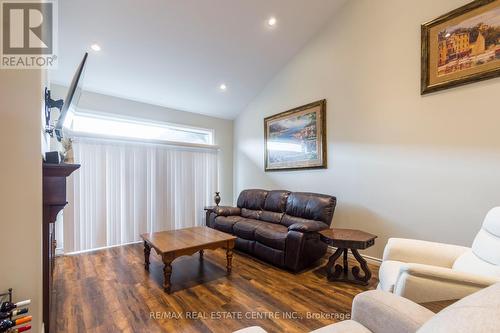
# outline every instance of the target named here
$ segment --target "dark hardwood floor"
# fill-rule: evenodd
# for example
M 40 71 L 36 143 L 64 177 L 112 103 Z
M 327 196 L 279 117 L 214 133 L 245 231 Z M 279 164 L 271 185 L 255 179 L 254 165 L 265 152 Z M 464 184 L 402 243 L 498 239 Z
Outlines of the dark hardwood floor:
M 151 257 L 150 274 L 144 270 L 143 244 L 136 244 L 71 256 L 63 256 L 56 259 L 55 283 L 56 307 L 55 332 L 229 332 L 249 326 L 259 325 L 269 332 L 307 332 L 340 320 L 349 315 L 353 297 L 364 290 L 373 289 L 377 282 L 373 277 L 368 287 L 326 281 L 324 267 L 327 257 L 316 267 L 296 275 L 276 268 L 236 251 L 233 258 L 233 271 L 230 277 L 226 276 L 226 256 L 224 250 L 206 251 L 202 262 L 197 254 L 190 257 L 182 257 L 173 262 L 172 294 L 168 295 L 162 289 L 162 263 L 153 251 Z M 378 276 L 377 267 L 370 264 L 374 277 Z

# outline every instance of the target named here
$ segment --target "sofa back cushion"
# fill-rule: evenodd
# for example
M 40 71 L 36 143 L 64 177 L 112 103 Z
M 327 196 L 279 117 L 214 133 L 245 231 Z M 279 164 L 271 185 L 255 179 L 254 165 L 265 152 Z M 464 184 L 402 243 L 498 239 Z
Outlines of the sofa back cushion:
M 285 219 L 294 220 L 290 217 L 296 217 L 308 220 L 314 220 L 323 222 L 330 227 L 336 204 L 336 198 L 332 196 L 312 193 L 293 192 L 288 196 L 285 213 L 286 213 L 283 219 L 283 223 L 285 223 Z M 289 219 L 286 215 L 290 215 Z
M 263 210 L 260 216 L 260 219 L 267 222 L 279 224 L 281 222 L 286 206 L 287 199 L 290 193 L 289 191 L 277 190 L 268 192 L 264 205 Z
M 243 190 L 240 194 L 238 198 L 237 205 L 240 208 L 245 208 L 251 210 L 262 210 L 264 206 L 268 191 L 259 189 L 251 189 L 247 190 Z
M 285 212 L 287 200 L 290 193 L 289 191 L 273 190 L 275 191 L 269 191 L 265 200 L 263 208 L 264 210 L 274 212 L 278 212 L 282 213 Z

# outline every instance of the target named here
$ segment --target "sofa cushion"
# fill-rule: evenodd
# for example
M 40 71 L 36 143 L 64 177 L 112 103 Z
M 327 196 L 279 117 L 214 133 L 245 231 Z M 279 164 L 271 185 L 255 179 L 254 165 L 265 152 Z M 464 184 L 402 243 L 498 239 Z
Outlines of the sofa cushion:
M 237 205 L 240 208 L 245 208 L 255 210 L 263 210 L 264 204 L 268 191 L 264 190 L 256 189 L 252 189 L 250 190 L 245 190 L 241 192 L 238 198 Z
M 331 225 L 331 221 L 333 216 L 336 203 L 336 197 L 321 194 L 305 193 L 295 192 L 297 193 L 291 193 L 288 197 L 286 207 L 286 214 L 292 216 L 312 220 L 316 220 L 324 222 L 329 226 Z
M 286 238 L 288 233 L 288 229 L 283 225 L 267 223 L 263 222 L 263 224 L 258 227 L 255 231 L 255 240 L 259 242 L 275 249 L 284 250 L 285 248 Z
M 218 216 L 215 218 L 214 227 L 216 229 L 224 232 L 233 234 L 233 225 L 237 222 L 243 219 L 241 216 Z
M 259 219 L 261 215 L 262 210 L 255 210 L 244 208 L 242 208 L 241 211 L 241 216 L 245 218 L 255 219 Z
M 273 191 L 269 191 L 266 197 L 263 209 L 267 211 L 284 213 L 283 212 L 285 211 L 286 207 L 287 200 L 290 193 L 289 191 L 275 190 Z
M 233 229 L 234 234 L 239 237 L 249 240 L 254 240 L 255 238 L 254 234 L 256 229 L 261 226 L 269 223 L 259 221 L 254 219 L 250 219 L 242 218 L 241 220 L 234 224 Z
M 263 210 L 260 215 L 260 219 L 264 221 L 277 224 L 281 223 L 284 213 L 275 212 L 264 210 Z

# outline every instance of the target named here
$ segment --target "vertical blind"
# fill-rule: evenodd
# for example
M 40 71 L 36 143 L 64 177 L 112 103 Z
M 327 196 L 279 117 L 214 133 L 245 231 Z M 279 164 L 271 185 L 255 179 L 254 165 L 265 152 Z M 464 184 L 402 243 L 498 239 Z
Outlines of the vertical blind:
M 169 230 L 202 225 L 204 220 L 204 206 L 211 204 L 213 194 L 217 189 L 218 158 L 216 149 L 183 147 L 135 142 L 129 142 L 84 138 L 76 138 L 73 144 L 75 163 L 82 164 L 69 186 L 69 196 L 73 206 L 65 211 L 64 220 L 64 252 L 67 253 L 129 243 L 140 240 L 140 233 Z

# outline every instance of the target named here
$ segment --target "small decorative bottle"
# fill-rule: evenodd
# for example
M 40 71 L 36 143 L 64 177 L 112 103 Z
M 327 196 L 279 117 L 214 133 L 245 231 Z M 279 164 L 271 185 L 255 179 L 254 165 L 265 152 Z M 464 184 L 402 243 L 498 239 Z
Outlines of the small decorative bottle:
M 220 200 L 221 202 L 220 192 L 215 192 L 214 200 L 217 207 L 218 205 L 219 207 Z

